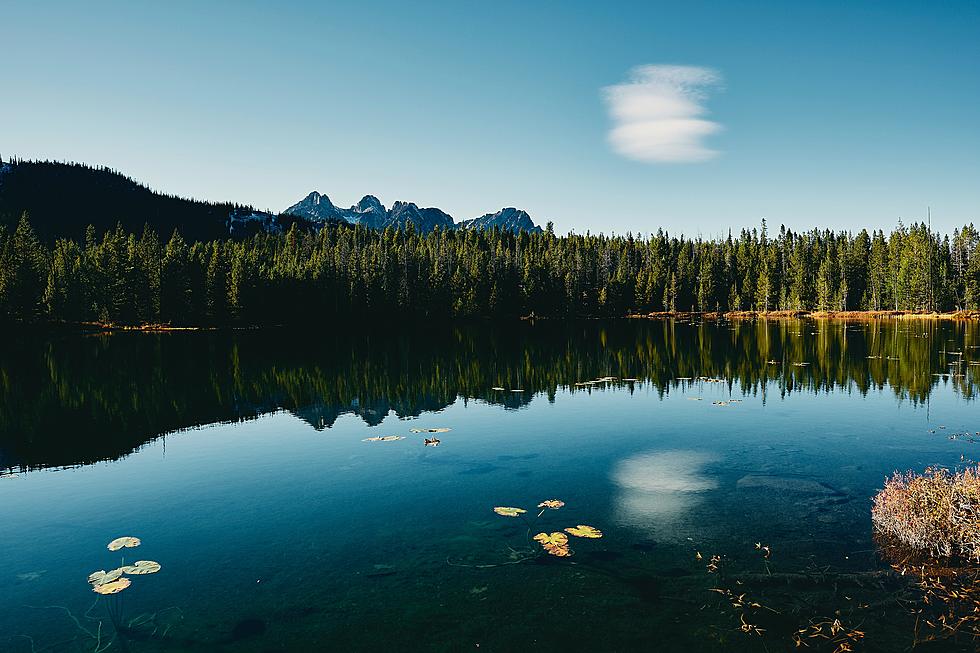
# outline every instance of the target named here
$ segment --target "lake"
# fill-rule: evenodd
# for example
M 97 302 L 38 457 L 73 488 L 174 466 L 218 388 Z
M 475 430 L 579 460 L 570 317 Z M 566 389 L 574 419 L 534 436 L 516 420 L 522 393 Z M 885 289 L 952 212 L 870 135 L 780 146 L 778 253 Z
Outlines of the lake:
M 912 646 L 916 619 L 894 595 L 903 590 L 871 535 L 870 499 L 890 473 L 977 459 L 980 328 L 976 323 L 926 320 L 726 322 L 624 320 L 613 322 L 446 325 L 396 324 L 349 330 L 7 335 L 0 359 L 0 651 L 307 651 L 311 650 L 530 651 L 771 651 L 794 650 L 793 633 L 834 620 L 865 634 L 857 650 L 894 651 Z M 140 559 L 158 561 L 159 574 L 132 576 L 132 585 L 116 596 L 98 597 L 85 580 L 90 573 Z M 531 536 L 581 525 L 601 529 L 602 538 L 567 537 L 573 556 L 549 556 Z M 109 552 L 106 543 L 119 536 L 138 536 L 141 547 Z M 973 650 L 970 640 L 951 638 L 925 650 Z M 814 637 L 808 650 L 835 650 L 842 640 Z M 527 509 L 515 518 L 494 513 L 494 506 Z M 559 510 L 536 507 L 549 498 L 565 502 Z

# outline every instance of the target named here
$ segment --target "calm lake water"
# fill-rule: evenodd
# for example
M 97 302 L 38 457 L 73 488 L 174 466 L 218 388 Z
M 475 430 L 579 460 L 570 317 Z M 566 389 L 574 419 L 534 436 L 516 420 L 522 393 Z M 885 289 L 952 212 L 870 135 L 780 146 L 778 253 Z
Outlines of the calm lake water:
M 868 633 L 857 650 L 892 651 L 911 647 L 915 618 L 891 597 L 896 586 L 871 574 L 888 568 L 871 536 L 870 498 L 892 471 L 959 464 L 978 455 L 980 332 L 976 323 L 914 321 L 622 322 L 414 328 L 398 325 L 370 332 L 280 331 L 100 335 L 6 336 L 0 359 L 0 650 L 5 651 L 160 651 L 424 650 L 437 651 L 795 650 L 791 633 L 828 617 Z M 131 587 L 115 597 L 98 599 L 85 580 L 90 572 L 118 567 L 122 558 L 160 561 L 161 573 L 134 577 Z M 602 539 L 571 538 L 572 558 L 549 557 L 527 536 L 582 524 L 602 529 Z M 105 544 L 124 534 L 139 537 L 143 546 L 110 554 Z M 450 428 L 432 448 L 410 429 Z M 973 643 L 948 639 L 925 650 L 972 650 Z M 537 517 L 537 503 L 555 497 L 567 505 Z M 493 506 L 526 507 L 523 518 L 498 516 Z M 108 608 L 128 627 L 113 641 Z M 717 588 L 766 607 L 739 607 Z M 811 651 L 833 650 L 837 645 L 813 638 Z M 742 616 L 765 633 L 742 632 Z M 404 440 L 363 441 L 388 434 Z M 608 375 L 616 381 L 578 385 Z

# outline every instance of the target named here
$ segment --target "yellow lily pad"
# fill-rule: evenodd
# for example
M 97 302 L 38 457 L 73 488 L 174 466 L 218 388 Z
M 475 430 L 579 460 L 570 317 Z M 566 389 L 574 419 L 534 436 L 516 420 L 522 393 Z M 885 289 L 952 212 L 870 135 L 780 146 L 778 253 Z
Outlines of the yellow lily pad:
M 159 572 L 161 568 L 160 564 L 154 561 L 139 560 L 130 565 L 121 568 L 122 572 L 128 575 L 140 575 L 151 574 Z
M 110 571 L 100 570 L 89 575 L 88 582 L 94 586 L 104 585 L 118 580 L 124 573 L 124 568 L 118 568 Z
M 109 583 L 94 586 L 93 591 L 101 595 L 111 595 L 116 594 L 128 588 L 131 584 L 131 580 L 124 577 Z
M 131 548 L 139 546 L 142 542 L 139 538 L 128 536 L 116 538 L 107 545 L 108 551 L 117 551 L 123 548 Z
M 568 538 L 564 533 L 560 532 L 544 533 L 543 532 L 534 536 L 534 540 L 540 543 L 546 552 L 557 557 L 570 557 L 572 553 L 568 546 Z
M 588 525 L 579 525 L 575 527 L 564 528 L 565 532 L 577 537 L 595 539 L 600 538 L 604 535 L 600 530 Z
M 538 508 L 558 509 L 566 505 L 563 501 L 556 499 L 549 499 L 542 502 L 538 504 Z
M 519 515 L 527 512 L 526 510 L 521 508 L 515 507 L 494 507 L 493 510 L 496 514 L 503 516 L 514 517 L 518 517 Z

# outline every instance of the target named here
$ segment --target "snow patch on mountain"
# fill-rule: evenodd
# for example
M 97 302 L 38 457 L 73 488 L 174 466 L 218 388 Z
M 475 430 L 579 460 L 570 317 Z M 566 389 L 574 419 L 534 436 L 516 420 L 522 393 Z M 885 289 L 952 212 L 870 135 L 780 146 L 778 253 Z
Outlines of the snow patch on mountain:
M 366 195 L 356 204 L 346 209 L 335 206 L 326 195 L 314 191 L 283 212 L 304 219 L 316 226 L 332 220 L 340 220 L 377 229 L 402 228 L 410 224 L 423 233 L 436 229 L 489 229 L 497 227 L 505 230 L 537 232 L 542 231 L 525 211 L 510 207 L 472 219 L 456 223 L 451 215 L 435 207 L 421 208 L 416 203 L 397 201 L 388 211 L 376 196 Z

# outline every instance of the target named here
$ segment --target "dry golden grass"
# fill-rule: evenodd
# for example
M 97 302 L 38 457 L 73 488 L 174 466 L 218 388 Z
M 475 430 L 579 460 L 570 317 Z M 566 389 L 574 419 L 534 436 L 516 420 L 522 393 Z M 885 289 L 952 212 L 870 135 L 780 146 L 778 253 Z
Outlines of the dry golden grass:
M 875 496 L 872 509 L 873 525 L 878 532 L 911 549 L 939 557 L 961 557 L 980 563 L 980 468 L 971 467 L 955 473 L 939 468 L 928 468 L 924 474 L 898 473 L 886 480 L 884 488 Z
M 980 320 L 980 311 L 968 310 L 945 312 L 890 310 L 815 311 L 807 310 L 789 310 L 757 311 L 746 310 L 744 311 L 712 312 L 661 311 L 639 314 L 628 314 L 628 318 L 643 319 L 682 318 L 687 319 L 699 318 L 708 319 L 762 319 L 773 320 L 806 318 L 865 321 L 887 318 L 902 319 L 945 320 Z

